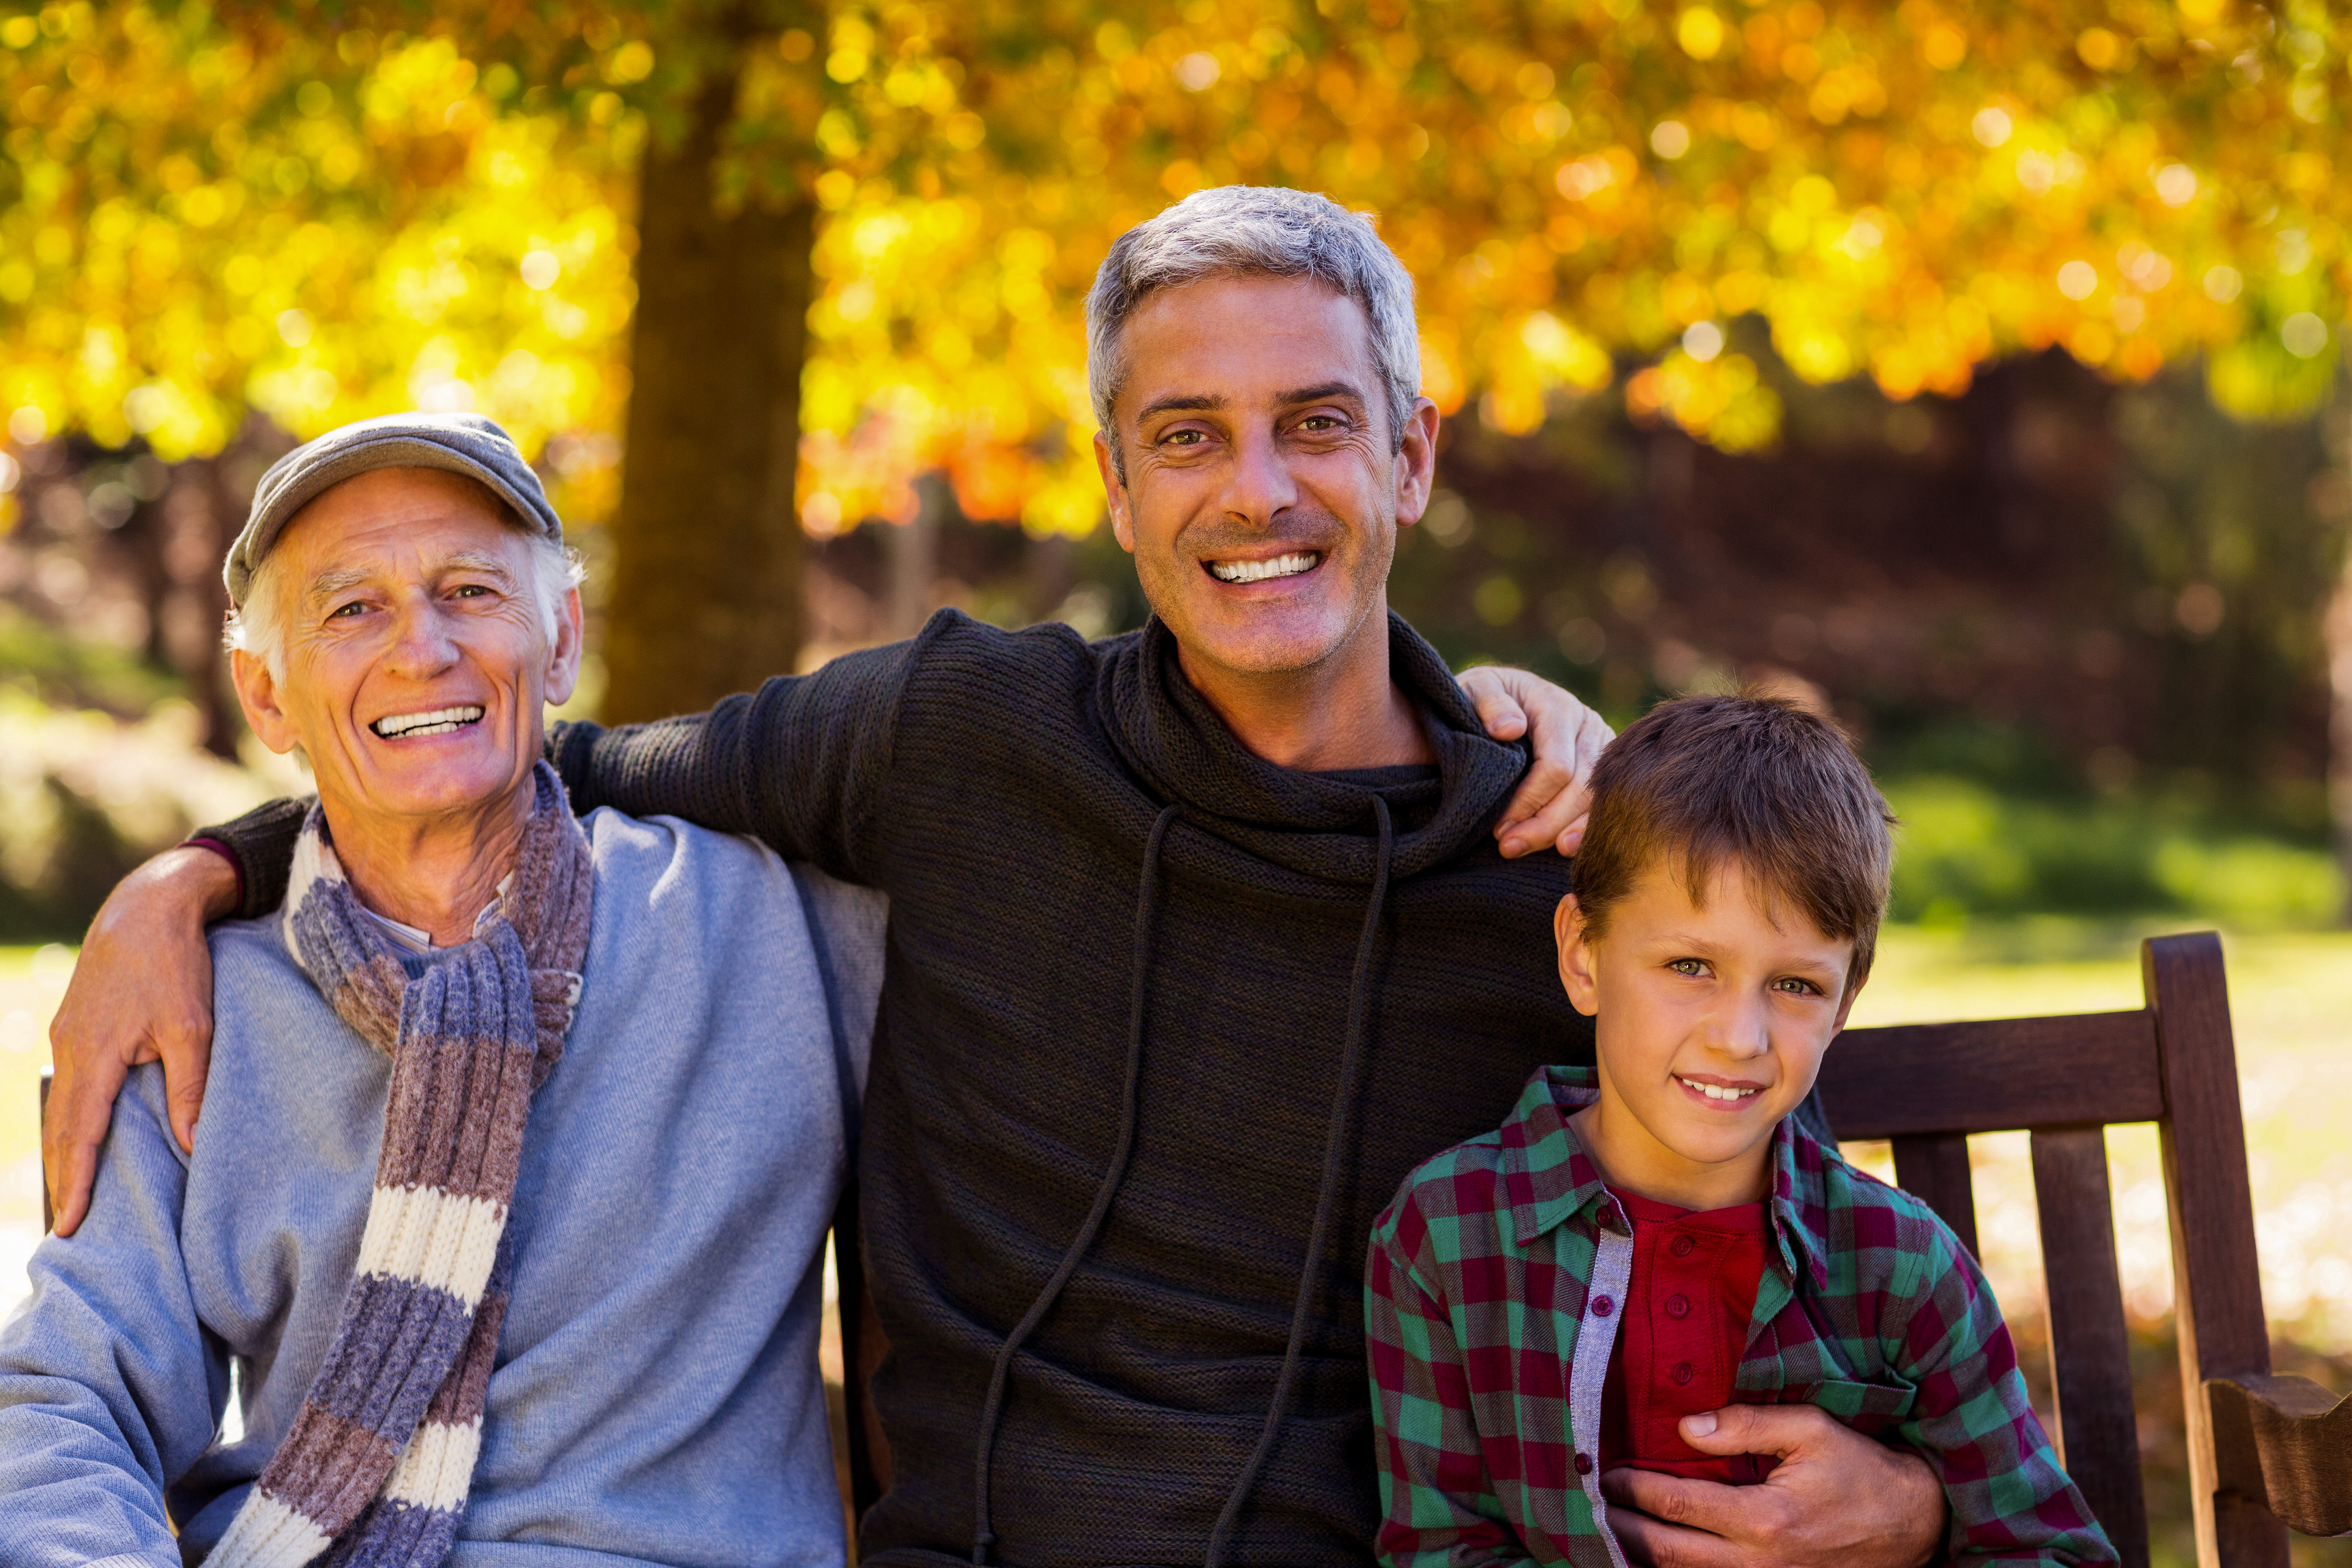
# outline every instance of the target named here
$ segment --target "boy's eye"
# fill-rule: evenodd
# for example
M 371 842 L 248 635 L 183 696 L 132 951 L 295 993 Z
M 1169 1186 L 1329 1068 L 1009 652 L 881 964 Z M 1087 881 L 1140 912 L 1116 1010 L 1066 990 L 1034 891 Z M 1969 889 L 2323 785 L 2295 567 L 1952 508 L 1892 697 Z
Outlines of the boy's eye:
M 1691 977 L 1699 977 L 1706 972 L 1704 961 L 1685 958 L 1671 961 L 1667 966 L 1673 972 Z
M 1811 995 L 1819 994 L 1818 988 L 1809 982 L 1796 977 L 1786 977 L 1776 983 L 1776 988 L 1793 995 Z

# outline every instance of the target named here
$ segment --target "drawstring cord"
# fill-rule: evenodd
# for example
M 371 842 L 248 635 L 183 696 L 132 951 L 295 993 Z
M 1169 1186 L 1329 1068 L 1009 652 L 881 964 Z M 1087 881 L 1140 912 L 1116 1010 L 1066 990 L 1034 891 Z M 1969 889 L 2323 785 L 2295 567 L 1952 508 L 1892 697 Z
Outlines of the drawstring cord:
M 1222 1568 L 1231 1536 L 1244 1504 L 1276 1443 L 1291 1403 L 1307 1327 L 1346 1160 L 1346 1140 L 1360 1073 L 1371 961 L 1387 892 L 1392 849 L 1392 823 L 1385 800 L 1374 794 L 1371 803 L 1378 828 L 1379 852 L 1375 878 L 1360 940 L 1349 998 L 1347 1026 L 1339 1085 L 1333 1100 L 1319 1195 L 1296 1301 L 1285 1358 L 1261 1436 L 1213 1525 L 1205 1568 Z
M 1054 1274 L 997 1353 L 982 1416 L 976 1460 L 972 1564 L 986 1565 L 995 1537 L 991 1528 L 990 1492 L 991 1460 L 1011 1365 L 1017 1352 L 1049 1311 L 1096 1239 L 1125 1175 L 1136 1137 L 1152 926 L 1156 910 L 1159 861 L 1167 830 L 1180 814 L 1180 806 L 1171 804 L 1156 817 L 1147 839 L 1136 913 L 1134 971 L 1129 1050 L 1119 1128 L 1114 1150 L 1091 1209 Z M 1387 814 L 1382 806 L 1384 877 Z

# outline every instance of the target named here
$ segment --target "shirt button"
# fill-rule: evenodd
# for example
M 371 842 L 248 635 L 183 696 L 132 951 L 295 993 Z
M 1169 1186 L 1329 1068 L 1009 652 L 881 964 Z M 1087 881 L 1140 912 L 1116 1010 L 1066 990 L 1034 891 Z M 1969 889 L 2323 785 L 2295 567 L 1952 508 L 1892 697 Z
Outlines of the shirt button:
M 1591 1458 L 1586 1454 L 1580 1452 L 1575 1455 L 1574 1461 L 1575 1468 L 1580 1475 L 1591 1474 L 1593 1467 Z
M 1686 1316 L 1691 1310 L 1691 1304 L 1686 1296 L 1678 1293 L 1668 1297 L 1664 1305 L 1667 1314 L 1674 1319 L 1679 1320 Z
M 1605 1318 L 1613 1312 L 1615 1304 L 1612 1298 L 1604 1294 L 1593 1298 L 1591 1304 L 1591 1310 L 1593 1315 Z
M 1677 1363 L 1672 1368 L 1670 1375 L 1676 1384 L 1688 1384 L 1695 1374 L 1691 1364 L 1685 1362 Z
M 1696 1244 L 1694 1239 L 1686 1235 L 1675 1237 L 1670 1249 L 1675 1257 L 1681 1258 L 1688 1257 L 1694 1251 Z

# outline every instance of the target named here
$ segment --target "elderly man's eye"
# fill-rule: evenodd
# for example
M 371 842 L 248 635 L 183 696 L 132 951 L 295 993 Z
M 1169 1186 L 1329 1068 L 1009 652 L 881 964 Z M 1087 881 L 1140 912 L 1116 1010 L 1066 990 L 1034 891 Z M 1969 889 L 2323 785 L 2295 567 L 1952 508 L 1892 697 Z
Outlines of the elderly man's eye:
M 364 612 L 366 606 L 364 602 L 353 601 L 338 606 L 330 612 L 330 618 L 351 618 Z

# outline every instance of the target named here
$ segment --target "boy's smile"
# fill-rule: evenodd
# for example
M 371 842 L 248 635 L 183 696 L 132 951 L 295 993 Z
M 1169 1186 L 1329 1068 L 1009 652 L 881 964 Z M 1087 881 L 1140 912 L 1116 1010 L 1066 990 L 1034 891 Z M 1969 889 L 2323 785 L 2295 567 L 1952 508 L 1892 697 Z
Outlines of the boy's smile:
M 1853 942 L 1823 935 L 1790 900 L 1759 894 L 1741 866 L 1727 861 L 1710 874 L 1703 900 L 1694 902 L 1680 865 L 1670 859 L 1644 869 L 1630 894 L 1611 906 L 1603 935 L 1591 938 L 1574 896 L 1563 900 L 1556 918 L 1563 984 L 1578 1010 L 1595 1016 L 1601 1099 L 1574 1118 L 1579 1135 L 1610 1180 L 1643 1196 L 1702 1210 L 1753 1202 L 1767 1194 L 1770 1132 L 1811 1091 L 1823 1052 L 1843 1026 L 1858 985 L 1846 985 Z

